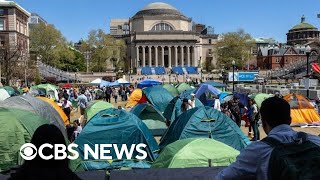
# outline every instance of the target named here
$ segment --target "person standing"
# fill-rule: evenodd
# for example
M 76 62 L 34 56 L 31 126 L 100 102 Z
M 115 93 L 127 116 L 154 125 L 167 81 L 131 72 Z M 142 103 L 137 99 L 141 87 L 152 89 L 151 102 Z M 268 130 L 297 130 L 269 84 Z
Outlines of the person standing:
M 84 115 L 86 107 L 87 107 L 88 101 L 86 94 L 85 96 L 85 92 L 86 91 L 82 90 L 78 98 L 78 104 L 80 108 L 80 112 L 82 116 Z
M 254 100 L 250 99 L 249 101 L 248 116 L 250 122 L 250 126 L 252 127 L 253 132 L 253 136 L 252 141 L 255 141 L 260 140 L 260 134 L 259 130 L 258 125 L 259 118 L 257 105 Z
M 66 99 L 64 98 L 61 100 L 63 101 L 62 104 L 63 110 L 67 117 L 68 117 L 69 122 L 70 124 L 70 116 L 72 108 L 72 104 L 68 99 L 67 97 Z
M 220 101 L 218 97 L 214 95 L 213 98 L 214 104 L 213 108 L 219 111 L 221 111 L 221 105 Z
M 196 102 L 195 95 L 193 92 L 191 95 L 191 99 L 188 101 L 190 108 L 191 109 L 196 107 L 195 100 Z
M 111 95 L 110 88 L 108 88 L 110 87 L 106 88 L 105 93 L 106 100 L 109 104 L 110 103 Z
M 113 91 L 113 95 L 115 102 L 116 103 L 117 103 L 119 92 L 119 91 L 116 87 Z

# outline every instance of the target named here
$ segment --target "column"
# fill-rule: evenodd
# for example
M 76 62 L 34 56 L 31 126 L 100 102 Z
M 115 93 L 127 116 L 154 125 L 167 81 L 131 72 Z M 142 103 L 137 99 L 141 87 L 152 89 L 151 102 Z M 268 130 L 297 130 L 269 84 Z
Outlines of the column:
M 178 51 L 177 46 L 174 46 L 175 50 L 174 49 L 175 55 L 175 66 L 178 66 Z
M 181 48 L 181 66 L 184 66 L 184 47 L 183 46 L 179 47 Z
M 150 68 L 152 65 L 152 51 L 151 46 L 148 47 L 149 60 L 149 64 L 148 64 Z
M 158 46 L 156 46 L 155 49 L 155 66 L 158 67 Z
M 142 67 L 145 67 L 145 46 L 142 46 L 142 52 L 143 56 L 142 63 Z
M 193 46 L 193 57 L 194 55 L 193 60 L 193 66 L 197 67 L 198 66 L 197 63 L 198 59 L 197 61 L 196 47 L 197 46 Z
M 136 46 L 136 67 L 140 67 L 140 64 L 138 63 L 139 61 L 139 46 Z
M 168 57 L 169 67 L 170 69 L 172 65 L 171 58 L 171 48 L 173 47 L 169 46 L 168 47 L 168 54 L 169 52 Z
M 164 46 L 161 46 L 161 50 L 162 50 L 161 56 L 162 66 L 165 67 L 164 64 Z
M 187 51 L 187 66 L 190 66 L 190 46 L 188 46 L 186 47 Z

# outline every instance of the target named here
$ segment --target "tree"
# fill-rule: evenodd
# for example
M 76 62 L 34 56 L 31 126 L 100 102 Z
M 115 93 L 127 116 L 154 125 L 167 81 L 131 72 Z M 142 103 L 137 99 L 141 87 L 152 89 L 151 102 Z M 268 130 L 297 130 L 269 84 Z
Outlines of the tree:
M 10 85 L 11 80 L 15 77 L 19 76 L 23 76 L 26 63 L 27 59 L 27 53 L 25 49 L 19 44 L 18 44 L 14 38 L 10 39 L 7 39 L 5 45 L 1 47 L 0 52 L 0 62 L 2 66 L 1 67 L 1 73 L 0 78 L 2 74 L 5 78 L 3 85 Z
M 126 49 L 125 42 L 122 40 L 118 40 L 114 39 L 111 35 L 106 34 L 103 30 L 99 29 L 97 30 L 93 30 L 89 32 L 88 38 L 86 41 L 82 41 L 81 44 L 81 51 L 83 52 L 90 51 L 91 53 L 91 60 L 90 65 L 91 71 L 98 72 L 103 72 L 107 70 L 111 70 L 116 71 L 121 68 L 121 69 L 126 70 L 125 65 L 125 47 Z M 112 67 L 116 67 L 113 70 Z
M 234 60 L 236 64 L 237 67 L 243 67 L 244 64 L 251 59 L 251 54 L 250 50 L 254 47 L 255 42 L 254 41 L 248 33 L 241 29 L 236 32 L 230 32 L 222 35 L 222 40 L 218 41 L 216 48 L 218 65 L 220 66 L 224 65 L 229 70 L 232 66 L 232 61 Z

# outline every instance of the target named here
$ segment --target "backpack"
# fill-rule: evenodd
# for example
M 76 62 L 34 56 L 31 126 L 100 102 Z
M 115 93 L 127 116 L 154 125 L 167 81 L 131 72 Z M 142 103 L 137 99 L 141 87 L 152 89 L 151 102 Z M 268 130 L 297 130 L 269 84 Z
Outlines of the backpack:
M 274 148 L 272 151 L 269 162 L 268 179 L 279 179 L 283 180 L 286 179 L 290 180 L 307 179 L 320 179 L 320 147 L 307 139 L 307 134 L 302 132 L 298 132 L 297 137 L 298 137 L 294 142 L 290 143 L 282 143 L 274 138 L 268 137 L 265 138 L 261 141 L 268 144 Z

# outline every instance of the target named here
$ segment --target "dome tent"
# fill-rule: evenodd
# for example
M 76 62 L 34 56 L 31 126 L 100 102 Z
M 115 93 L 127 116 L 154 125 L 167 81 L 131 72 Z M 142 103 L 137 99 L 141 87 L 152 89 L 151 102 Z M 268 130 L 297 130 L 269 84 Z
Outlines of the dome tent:
M 124 110 L 111 108 L 106 110 L 101 111 L 92 118 L 86 125 L 83 130 L 79 135 L 75 142 L 78 146 L 78 150 L 83 160 L 84 144 L 88 144 L 93 150 L 95 144 L 117 144 L 119 149 L 121 146 L 119 145 L 126 144 L 129 148 L 133 144 L 145 143 L 147 146 L 145 149 L 147 153 L 146 161 L 154 161 L 156 157 L 154 153 L 159 149 L 157 144 L 154 138 L 149 130 L 138 117 L 131 113 Z M 111 169 L 116 168 L 120 166 L 124 167 L 129 165 L 135 160 L 128 160 L 124 159 L 110 162 L 111 161 L 95 161 L 93 157 L 89 155 L 89 160 L 84 160 L 85 168 L 86 170 L 101 169 Z M 110 151 L 110 156 L 112 156 L 112 159 L 116 159 L 116 155 L 114 151 Z M 132 157 L 136 156 L 138 152 L 134 152 Z
M 10 97 L 9 93 L 4 89 L 0 88 L 0 101 L 4 101 L 6 99 Z
M 103 101 L 92 101 L 92 103 L 91 101 L 86 109 L 85 115 L 88 122 L 92 117 L 93 117 L 99 112 L 102 110 L 109 109 L 109 108 L 113 108 L 114 106 L 110 103 Z
M 225 114 L 210 107 L 198 107 L 187 111 L 180 115 L 170 126 L 161 140 L 160 145 L 161 150 L 167 145 L 171 143 L 181 139 L 201 137 L 211 137 L 211 138 L 226 144 L 238 150 L 241 150 L 247 146 L 250 142 L 249 140 L 243 133 L 235 123 L 235 122 L 225 115 Z
M 320 117 L 308 100 L 301 95 L 297 94 L 290 94 L 284 97 L 284 99 L 289 103 L 291 110 L 291 119 L 292 117 L 291 125 L 294 126 L 298 126 L 303 125 L 312 124 L 316 122 L 320 122 Z
M 146 103 L 142 103 L 144 104 L 138 104 L 131 109 L 131 113 L 135 114 L 138 117 L 142 120 L 151 131 L 154 136 L 162 136 L 166 130 L 167 128 L 165 121 L 165 119 L 161 112 L 158 110 L 152 104 Z
M 167 90 L 169 93 L 170 91 L 170 94 L 174 96 L 174 97 L 179 95 L 180 94 L 178 90 L 173 86 L 169 84 L 165 84 L 164 86 L 163 84 L 163 88 Z
M 211 106 L 215 103 L 209 100 L 208 99 L 207 95 L 205 94 L 209 93 L 214 95 L 217 96 L 221 93 L 221 91 L 214 87 L 208 84 L 201 84 L 198 89 L 194 92 L 196 97 L 205 105 L 207 106 Z
M 201 167 L 208 167 L 208 160 L 211 160 L 212 166 L 229 166 L 233 162 L 235 162 L 237 156 L 240 154 L 239 151 L 225 144 L 215 140 L 207 138 L 189 138 L 187 139 L 179 140 L 166 146 L 161 152 L 156 160 L 152 165 L 152 168 L 178 168 Z
M 185 83 L 181 83 L 181 84 L 177 86 L 177 91 L 178 89 L 179 93 L 181 93 L 185 91 L 192 90 L 191 86 L 189 84 Z
M 174 98 L 168 91 L 161 86 L 157 86 L 150 87 L 143 89 L 143 92 L 147 98 L 149 102 L 155 106 L 160 112 L 164 112 L 166 107 L 167 107 L 168 103 Z
M 34 113 L 49 121 L 50 124 L 53 124 L 59 128 L 65 137 L 67 137 L 66 128 L 63 120 L 58 112 L 49 104 L 39 99 L 27 94 L 28 95 L 20 96 L 16 96 L 9 98 L 4 101 L 1 102 L 0 107 L 14 108 L 19 109 L 26 110 Z

